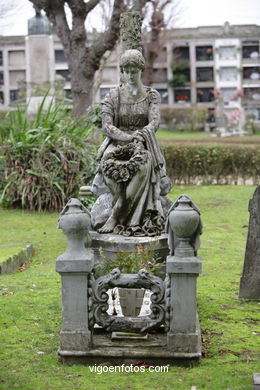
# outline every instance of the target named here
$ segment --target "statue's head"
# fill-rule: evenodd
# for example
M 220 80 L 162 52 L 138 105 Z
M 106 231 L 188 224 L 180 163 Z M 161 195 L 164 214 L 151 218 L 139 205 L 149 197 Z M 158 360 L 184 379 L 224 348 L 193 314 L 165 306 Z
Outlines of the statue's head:
M 145 69 L 145 62 L 144 58 L 142 54 L 139 50 L 133 49 L 129 49 L 131 50 L 126 50 L 122 55 L 120 61 L 120 66 L 121 70 L 128 67 L 134 67 L 139 70 L 142 71 Z

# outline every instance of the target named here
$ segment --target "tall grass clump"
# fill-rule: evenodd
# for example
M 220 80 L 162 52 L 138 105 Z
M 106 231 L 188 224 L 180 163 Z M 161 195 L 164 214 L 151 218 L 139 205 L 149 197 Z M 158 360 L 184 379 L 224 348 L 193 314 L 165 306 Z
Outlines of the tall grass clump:
M 0 187 L 2 191 L 0 201 L 4 205 L 25 208 L 31 210 L 59 210 L 70 197 L 76 195 L 80 186 L 88 183 L 93 176 L 95 169 L 95 161 L 96 147 L 90 142 L 93 131 L 88 117 L 77 119 L 72 119 L 67 109 L 61 104 L 57 105 L 52 101 L 44 111 L 45 98 L 44 98 L 33 120 L 28 116 L 27 107 L 23 109 L 19 108 L 7 114 L 1 136 L 1 182 Z

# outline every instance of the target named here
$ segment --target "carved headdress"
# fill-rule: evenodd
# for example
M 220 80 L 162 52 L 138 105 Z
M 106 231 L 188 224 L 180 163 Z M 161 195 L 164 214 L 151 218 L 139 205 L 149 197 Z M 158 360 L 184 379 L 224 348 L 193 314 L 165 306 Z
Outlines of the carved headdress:
M 120 61 L 120 66 L 121 70 L 125 67 L 131 65 L 136 67 L 142 71 L 145 69 L 145 62 L 144 58 L 142 54 L 139 50 L 135 49 L 129 49 L 131 50 L 126 50 L 122 55 Z

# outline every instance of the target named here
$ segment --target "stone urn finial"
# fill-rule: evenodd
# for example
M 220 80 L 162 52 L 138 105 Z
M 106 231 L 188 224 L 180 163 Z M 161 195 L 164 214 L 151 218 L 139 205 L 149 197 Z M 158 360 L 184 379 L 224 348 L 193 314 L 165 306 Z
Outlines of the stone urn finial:
M 59 258 L 59 260 L 78 260 L 86 258 L 86 243 L 89 238 L 89 232 L 91 225 L 89 212 L 77 198 L 71 198 L 66 205 L 62 211 L 59 218 L 58 224 L 58 228 L 62 229 L 64 234 L 68 237 L 68 247 L 65 253 L 62 254 Z
M 168 243 L 170 248 L 171 253 L 178 257 L 188 257 L 196 255 L 196 252 L 199 247 L 199 236 L 202 231 L 202 225 L 200 216 L 200 212 L 198 208 L 194 202 L 186 195 L 181 195 L 173 205 L 169 211 L 167 225 L 167 231 L 169 235 Z

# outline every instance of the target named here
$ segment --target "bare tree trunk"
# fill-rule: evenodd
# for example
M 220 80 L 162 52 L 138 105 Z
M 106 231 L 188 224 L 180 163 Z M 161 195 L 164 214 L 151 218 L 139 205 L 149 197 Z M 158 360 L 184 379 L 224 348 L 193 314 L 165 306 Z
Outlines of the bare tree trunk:
M 83 115 L 87 108 L 92 102 L 92 92 L 95 73 L 99 68 L 101 60 L 105 52 L 113 49 L 118 39 L 120 14 L 125 10 L 125 5 L 124 0 L 115 0 L 108 30 L 98 36 L 100 37 L 93 42 L 89 40 L 85 28 L 85 21 L 88 14 L 101 0 L 90 0 L 86 3 L 82 0 L 30 0 L 31 2 L 45 11 L 48 18 L 53 24 L 55 30 L 63 45 L 65 55 L 68 61 L 71 78 L 71 85 L 73 100 L 73 115 L 78 116 Z M 69 28 L 65 12 L 65 2 L 70 7 L 72 14 L 72 27 Z
M 154 73 L 153 71 L 155 62 L 160 53 L 160 51 L 163 47 L 163 31 L 167 24 L 164 12 L 169 4 L 173 12 L 173 5 L 172 0 L 151 0 L 152 10 L 152 14 L 151 19 L 149 24 L 151 29 L 148 35 L 148 41 L 144 41 L 144 54 L 146 62 L 145 72 L 144 70 L 142 77 L 144 84 L 149 86 L 153 84 L 154 80 Z

